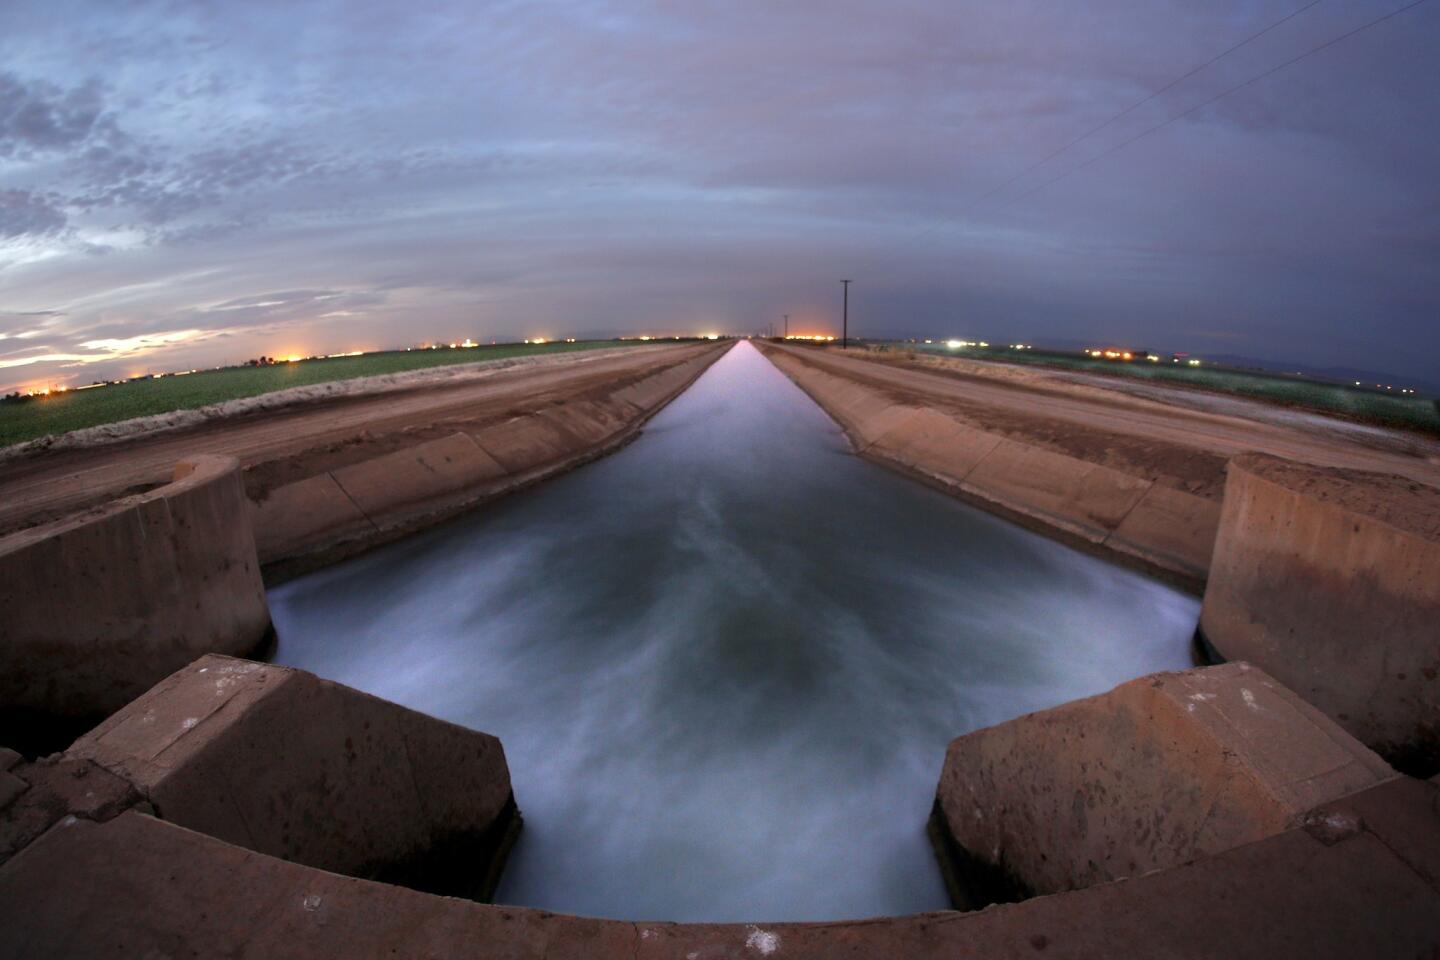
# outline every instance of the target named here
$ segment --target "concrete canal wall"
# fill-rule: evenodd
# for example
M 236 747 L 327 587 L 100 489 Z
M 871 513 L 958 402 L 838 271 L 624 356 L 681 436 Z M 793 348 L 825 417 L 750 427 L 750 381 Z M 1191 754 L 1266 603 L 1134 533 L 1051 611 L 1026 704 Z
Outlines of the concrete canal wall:
M 1440 769 L 1440 491 L 1400 477 L 1309 466 L 1262 455 L 1241 455 L 1230 463 L 1219 535 L 1202 608 L 1201 629 L 1206 640 L 1222 657 L 1244 659 L 1260 666 L 1338 722 L 1353 735 L 1405 769 L 1430 775 Z
M 172 483 L 74 516 L 29 528 L 0 539 L 0 743 L 33 754 L 54 750 L 123 706 L 165 676 L 204 653 L 261 654 L 272 636 L 261 573 L 284 576 L 323 565 L 445 519 L 482 502 L 601 456 L 636 437 L 645 421 L 694 381 L 725 349 L 719 345 L 635 376 L 623 376 L 572 399 L 543 403 L 480 428 L 430 440 L 281 486 L 256 504 L 246 496 L 236 458 L 200 455 L 180 462 Z
M 943 408 L 922 406 L 915 393 L 902 400 L 875 383 L 812 352 L 767 347 L 767 355 L 843 427 L 858 453 L 930 482 L 976 504 L 1071 542 L 1088 545 L 1204 592 L 1200 634 L 1217 657 L 1247 660 L 1271 673 L 1367 745 L 1407 772 L 1428 775 L 1440 770 L 1440 558 L 1440 489 L 1410 478 L 1300 463 L 1263 454 L 1242 453 L 1228 460 L 1223 501 L 1200 497 L 1164 483 L 1016 440 L 956 419 Z
M 0 673 L 5 704 L 78 716 L 102 701 L 119 710 L 60 755 L 31 762 L 0 748 L 0 956 L 150 955 L 635 957 L 1032 956 L 1432 956 L 1440 947 L 1440 786 L 1398 774 L 1364 744 L 1404 759 L 1420 756 L 1434 729 L 1439 519 L 1434 490 L 1399 479 L 1320 470 L 1248 455 L 1232 461 L 1224 506 L 1150 479 L 998 435 L 774 351 L 771 357 L 840 422 L 860 451 L 994 509 L 1184 579 L 1210 577 L 1201 625 L 1221 654 L 1255 660 L 1143 678 L 1109 692 L 965 735 L 951 743 L 937 788 L 931 832 L 957 904 L 1017 900 L 985 910 L 833 923 L 676 924 L 588 919 L 473 902 L 492 891 L 520 820 L 500 742 L 294 670 L 213 655 L 218 625 L 260 642 L 268 628 L 258 560 L 290 570 L 344 556 L 615 448 L 719 355 L 717 349 L 603 393 L 551 404 L 282 485 L 252 507 L 231 459 L 194 458 L 169 486 L 0 541 L 2 656 L 32 674 Z
M 1199 591 L 1207 573 L 1220 513 L 1220 503 L 1140 475 L 1129 473 L 959 422 L 942 410 L 898 400 L 883 389 L 831 371 L 795 351 L 767 348 L 766 355 L 841 425 L 859 454 L 932 483 L 987 509 L 1070 542 L 1098 550 Z
M 370 877 L 451 894 L 489 896 L 518 822 L 504 751 L 496 738 L 440 721 L 298 670 L 211 655 L 178 671 L 74 743 L 66 758 L 91 762 L 133 785 L 156 814 L 167 821 L 269 855 L 352 876 Z
M 179 463 L 172 483 L 77 516 L 25 530 L 0 539 L 0 702 L 4 744 L 18 747 L 33 739 L 36 726 L 58 724 L 77 733 L 138 696 L 157 680 L 208 651 L 248 655 L 267 642 L 270 619 L 236 459 L 200 455 Z
M 949 747 L 937 794 L 932 830 L 956 902 L 981 904 L 1082 888 L 1170 867 L 1283 832 L 1310 809 L 1396 777 L 1385 762 L 1296 695 L 1246 663 L 1233 664 L 1140 678 L 1102 695 L 1070 703 L 958 737 Z
M 356 876 L 375 872 L 373 856 L 408 858 L 387 832 L 422 843 L 455 826 L 482 831 L 509 782 L 497 743 L 297 673 L 213 657 L 186 668 L 59 759 L 28 764 L 0 754 L 0 886 L 0 955 L 66 958 L 105 955 L 319 957 L 711 958 L 1220 956 L 1274 957 L 1430 956 L 1440 945 L 1440 789 L 1423 781 L 1395 777 L 1298 812 L 1288 824 L 1264 816 L 1260 840 L 1216 831 L 1209 855 L 1115 882 L 984 910 L 824 923 L 673 923 L 583 918 L 437 896 Z M 1257 781 L 1284 786 L 1284 808 L 1344 787 L 1333 777 L 1322 790 L 1295 781 L 1299 767 Z M 1136 743 L 1078 715 L 1072 728 L 1099 742 L 1086 755 L 1099 758 Z M 477 790 L 487 801 L 438 813 L 424 805 L 450 788 Z M 1245 738 L 1191 736 L 1185 743 L 1221 757 Z M 1121 781 L 1097 797 L 1097 806 L 1138 810 Z M 1162 800 L 1186 819 L 1200 808 L 1179 790 Z M 311 724 L 326 732 L 290 749 L 283 742 Z M 1070 864 L 1090 855 L 1083 846 L 1049 851 Z M 1266 688 L 1260 709 L 1281 709 L 1285 696 Z M 285 848 L 329 869 L 275 855 L 276 836 Z M 1167 763 L 1155 780 L 1184 777 L 1180 764 Z M 1055 782 L 1056 797 L 1071 803 L 1073 783 Z M 1251 766 L 1244 751 L 1231 762 L 1241 778 Z M 1124 818 L 1117 814 L 1106 828 L 1117 838 Z M 406 773 L 417 778 L 413 795 L 402 789 Z M 355 805 L 373 795 L 376 810 L 360 811 Z M 394 789 L 371 790 L 372 778 Z
M 320 869 L 450 895 L 484 899 L 492 892 L 520 824 L 503 749 L 496 738 L 440 721 L 297 670 L 210 654 L 176 672 L 79 740 L 67 752 L 25 765 L 12 754 L 5 773 L 12 790 L 0 790 L 0 863 L 48 830 L 82 819 L 98 822 L 129 808 L 262 854 Z
M 633 382 L 618 381 L 594 395 L 523 410 L 502 421 L 423 442 L 378 457 L 332 469 L 267 491 L 250 510 L 260 559 L 269 579 L 280 579 L 322 565 L 439 522 L 481 502 L 564 471 L 609 452 L 637 437 L 644 423 L 693 382 L 724 350 L 719 347 L 674 363 Z

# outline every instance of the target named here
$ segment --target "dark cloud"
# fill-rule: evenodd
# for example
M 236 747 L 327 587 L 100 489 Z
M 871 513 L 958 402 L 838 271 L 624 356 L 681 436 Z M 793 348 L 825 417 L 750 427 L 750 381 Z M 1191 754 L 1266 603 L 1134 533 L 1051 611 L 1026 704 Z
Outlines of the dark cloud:
M 42 237 L 58 233 L 67 225 L 66 215 L 51 199 L 26 190 L 0 190 L 0 238 L 15 238 L 28 235 Z
M 102 124 L 101 86 L 92 79 L 65 91 L 51 83 L 32 80 L 27 83 L 13 73 L 0 72 L 0 157 L 26 156 L 36 152 L 68 149 L 84 142 L 92 136 Z
M 1440 353 L 1440 191 L 1440 86 L 1433 78 L 1440 11 L 1421 6 L 1192 113 L 1192 107 L 1378 15 L 1364 0 L 1320 4 L 1087 137 L 1074 140 L 1299 5 L 1295 0 L 1078 0 L 1060 5 L 1042 0 L 680 4 L 652 0 L 560 0 L 546 4 L 354 0 L 339 18 L 325 2 L 253 6 L 12 0 L 0 40 L 0 257 L 8 307 L 64 307 L 51 326 L 75 343 L 196 329 L 206 333 L 155 350 L 182 365 L 298 349 L 326 351 L 468 336 L 756 326 L 775 313 L 832 321 L 839 275 L 855 276 L 851 317 L 862 332 L 1142 340 L 1149 345 L 1224 349 L 1321 364 L 1365 349 L 1368 363 L 1423 373 Z M 21 321 L 0 313 L 0 334 Z

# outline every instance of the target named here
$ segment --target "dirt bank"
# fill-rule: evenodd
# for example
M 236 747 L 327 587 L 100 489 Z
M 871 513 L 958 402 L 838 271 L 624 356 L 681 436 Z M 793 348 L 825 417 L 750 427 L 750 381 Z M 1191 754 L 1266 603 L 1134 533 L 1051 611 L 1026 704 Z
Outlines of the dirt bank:
M 250 469 L 246 484 L 254 506 L 250 517 L 261 562 L 271 583 L 372 547 L 608 453 L 637 436 L 643 424 L 703 372 L 725 349 L 709 346 L 668 355 L 664 364 L 654 364 L 597 382 L 575 385 L 563 394 L 533 393 L 511 397 L 503 407 L 464 412 L 380 436 L 367 432 L 347 440 L 260 463 Z
M 518 367 L 547 366 L 571 360 L 579 362 L 634 348 L 616 347 L 586 353 L 504 358 L 345 379 L 285 389 L 198 407 L 133 418 L 44 437 L 0 448 L 0 464 L 52 450 L 83 449 L 119 442 L 132 438 L 197 427 L 210 423 L 268 411 L 273 412 L 333 398 L 371 396 L 430 386 L 456 385 L 488 378 L 502 370 Z
M 723 343 L 650 347 L 557 356 L 540 363 L 516 364 L 479 371 L 476 376 L 407 383 L 377 394 L 365 392 L 365 382 L 353 381 L 348 394 L 312 397 L 308 402 L 278 410 L 251 411 L 153 434 L 142 434 L 94 447 L 40 450 L 11 458 L 0 467 L 0 535 L 162 484 L 177 461 L 192 454 L 211 453 L 238 457 L 245 471 L 247 491 L 254 496 L 283 483 L 327 470 L 342 462 L 356 462 L 451 433 L 460 425 L 499 422 L 522 410 L 569 400 L 618 383 L 632 382 L 693 357 L 718 353 Z
M 1259 403 L 1253 417 L 1227 415 L 1064 380 L 1043 372 L 956 361 L 920 363 L 885 361 L 837 350 L 763 344 L 764 351 L 844 427 L 859 452 L 1018 521 L 1086 547 L 1094 548 L 1199 591 L 1208 572 L 1229 457 L 1255 449 L 1302 461 L 1352 469 L 1383 468 L 1426 484 L 1440 484 L 1440 444 L 1410 435 L 1373 430 L 1332 429 L 1323 419 L 1279 411 L 1272 418 Z

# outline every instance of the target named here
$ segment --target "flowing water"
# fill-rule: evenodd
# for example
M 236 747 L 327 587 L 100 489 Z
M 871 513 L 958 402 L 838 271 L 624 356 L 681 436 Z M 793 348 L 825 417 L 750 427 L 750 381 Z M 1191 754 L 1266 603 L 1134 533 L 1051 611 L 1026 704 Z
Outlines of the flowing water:
M 640 439 L 613 456 L 499 502 L 464 519 L 280 587 L 269 595 L 280 639 L 277 659 L 502 739 L 526 825 L 496 897 L 501 902 L 608 918 L 689 920 L 835 919 L 946 908 L 945 893 L 924 831 L 946 746 L 958 734 L 1111 687 L 1138 674 L 1186 667 L 1199 602 L 1183 593 L 1017 528 L 852 455 L 836 425 L 749 344 L 742 341 L 651 422 Z

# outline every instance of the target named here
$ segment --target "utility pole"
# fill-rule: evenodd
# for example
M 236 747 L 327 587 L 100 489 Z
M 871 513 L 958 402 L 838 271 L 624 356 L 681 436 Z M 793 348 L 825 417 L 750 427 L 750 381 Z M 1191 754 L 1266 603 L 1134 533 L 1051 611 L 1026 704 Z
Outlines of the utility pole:
M 788 339 L 788 322 L 789 314 L 783 315 L 784 323 L 783 334 L 786 339 Z
M 848 349 L 848 286 L 852 281 L 848 279 L 841 280 L 843 291 L 842 334 L 842 349 Z

